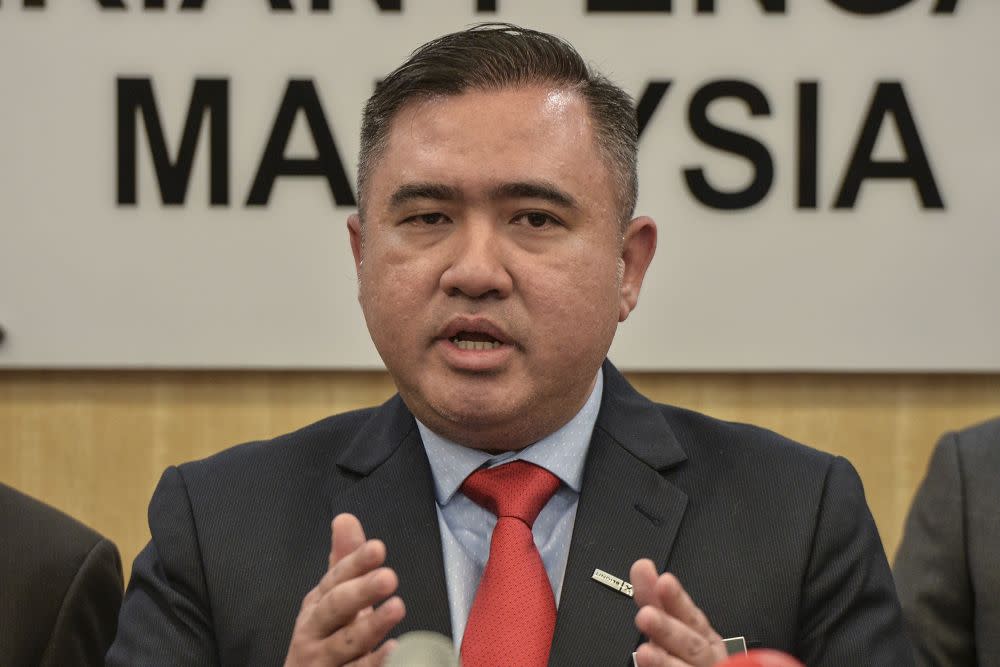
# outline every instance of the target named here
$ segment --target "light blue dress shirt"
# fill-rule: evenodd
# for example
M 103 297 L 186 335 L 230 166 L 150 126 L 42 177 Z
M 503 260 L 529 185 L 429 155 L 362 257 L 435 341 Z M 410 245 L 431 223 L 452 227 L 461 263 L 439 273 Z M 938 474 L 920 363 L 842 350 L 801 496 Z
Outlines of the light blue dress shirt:
M 460 647 L 466 623 L 489 553 L 490 541 L 497 517 L 470 500 L 458 490 L 466 477 L 480 467 L 492 467 L 520 459 L 543 467 L 562 480 L 559 489 L 538 515 L 532 530 L 558 606 L 578 502 L 586 456 L 599 409 L 603 390 L 603 374 L 599 369 L 593 391 L 581 410 L 562 428 L 522 450 L 495 455 L 462 446 L 438 436 L 418 420 L 418 426 L 429 461 L 434 481 L 453 637 L 456 648 Z

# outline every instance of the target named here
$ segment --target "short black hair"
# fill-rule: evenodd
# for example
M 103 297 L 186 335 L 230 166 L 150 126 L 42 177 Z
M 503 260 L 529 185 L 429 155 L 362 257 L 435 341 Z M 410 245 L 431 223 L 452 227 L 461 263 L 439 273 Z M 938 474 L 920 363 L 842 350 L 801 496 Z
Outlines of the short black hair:
M 638 129 L 633 100 L 626 92 L 587 64 L 571 44 L 557 36 L 507 23 L 484 23 L 433 40 L 416 49 L 406 61 L 382 80 L 363 109 L 358 175 L 359 204 L 363 215 L 367 181 L 385 145 L 393 118 L 405 104 L 413 100 L 441 96 L 458 95 L 469 90 L 497 90 L 540 83 L 553 85 L 579 93 L 587 102 L 594 125 L 598 146 L 609 163 L 618 192 L 623 228 L 633 214 L 637 195 L 637 155 Z

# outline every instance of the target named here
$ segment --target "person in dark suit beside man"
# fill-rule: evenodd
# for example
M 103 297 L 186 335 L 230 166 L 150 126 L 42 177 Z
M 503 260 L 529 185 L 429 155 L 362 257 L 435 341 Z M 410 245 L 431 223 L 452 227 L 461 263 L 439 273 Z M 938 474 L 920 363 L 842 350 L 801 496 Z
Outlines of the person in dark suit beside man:
M 364 109 L 358 179 L 359 212 L 347 220 L 362 308 L 372 338 L 399 392 L 381 407 L 335 416 L 271 441 L 250 444 L 166 471 L 150 503 L 151 542 L 136 560 L 109 664 L 195 664 L 378 665 L 394 648 L 393 636 L 419 628 L 452 637 L 465 665 L 627 665 L 683 665 L 710 666 L 726 658 L 726 637 L 787 651 L 813 666 L 909 665 L 911 658 L 889 569 L 857 475 L 846 460 L 800 446 L 763 429 L 724 422 L 646 400 L 605 359 L 618 325 L 633 311 L 658 238 L 653 220 L 633 214 L 637 194 L 635 110 L 629 95 L 589 67 L 569 44 L 551 35 L 504 24 L 487 24 L 432 40 L 382 81 Z
M 1000 667 L 1000 519 L 1000 422 L 999 418 L 955 432 L 945 434 L 936 445 L 924 479 L 916 494 L 907 518 L 904 534 L 895 561 L 894 574 L 910 637 L 916 649 L 917 664 L 923 667 L 945 667 L 955 665 L 982 667 Z
M 103 665 L 105 654 L 115 634 L 117 617 L 123 594 L 122 569 L 118 551 L 114 544 L 83 524 L 55 509 L 0 482 L 0 665 L 15 667 L 51 667 Z

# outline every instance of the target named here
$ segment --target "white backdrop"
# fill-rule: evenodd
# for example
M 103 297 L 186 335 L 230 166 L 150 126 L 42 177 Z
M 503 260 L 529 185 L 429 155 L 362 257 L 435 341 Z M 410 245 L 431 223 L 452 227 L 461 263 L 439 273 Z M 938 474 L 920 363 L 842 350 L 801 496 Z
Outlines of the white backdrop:
M 48 2 L 45 8 L 23 8 L 21 0 L 0 0 L 0 321 L 7 338 L 0 346 L 0 367 L 213 367 L 364 368 L 381 366 L 360 315 L 344 220 L 353 207 L 337 206 L 324 177 L 278 176 L 266 207 L 245 204 L 289 80 L 311 79 L 352 186 L 362 106 L 376 81 L 425 40 L 481 20 L 511 21 L 559 33 L 637 98 L 652 80 L 671 83 L 641 137 L 640 211 L 659 221 L 660 246 L 636 312 L 620 330 L 610 356 L 626 369 L 780 370 L 1000 370 L 1000 224 L 993 209 L 1000 138 L 995 119 L 1000 98 L 1000 2 L 958 0 L 952 13 L 933 13 L 942 0 L 914 0 L 884 14 L 857 16 L 831 0 L 787 0 L 784 12 L 765 13 L 761 0 L 717 0 L 714 13 L 695 13 L 696 0 L 673 0 L 673 12 L 592 12 L 584 0 L 499 0 L 496 12 L 477 13 L 475 0 L 402 0 L 402 11 L 381 11 L 375 1 L 333 0 L 331 11 L 314 11 L 308 1 L 294 0 L 292 11 L 274 11 L 266 0 L 205 0 L 202 10 L 182 10 L 177 0 L 158 10 L 127 0 L 124 9 L 106 9 L 99 1 Z M 137 203 L 118 204 L 118 79 L 150 80 L 171 159 L 175 160 L 196 79 L 228 79 L 229 204 L 209 204 L 209 122 L 203 124 L 183 205 L 162 205 L 145 124 L 137 123 Z M 911 178 L 865 179 L 853 207 L 833 208 L 879 82 L 903 92 L 944 208 L 928 207 Z M 709 121 L 762 143 L 773 160 L 774 180 L 761 202 L 742 210 L 720 211 L 700 203 L 685 182 L 684 169 L 703 166 L 707 181 L 718 190 L 742 191 L 756 172 L 746 159 L 704 144 L 688 123 L 689 108 L 696 93 L 718 80 L 742 80 L 762 92 L 769 113 L 752 116 L 746 104 L 730 97 L 709 105 Z M 797 207 L 799 82 L 817 82 L 817 202 L 815 208 Z M 915 164 L 897 129 L 898 115 L 886 114 L 872 159 Z M 316 156 L 316 143 L 300 113 L 284 154 L 292 159 Z

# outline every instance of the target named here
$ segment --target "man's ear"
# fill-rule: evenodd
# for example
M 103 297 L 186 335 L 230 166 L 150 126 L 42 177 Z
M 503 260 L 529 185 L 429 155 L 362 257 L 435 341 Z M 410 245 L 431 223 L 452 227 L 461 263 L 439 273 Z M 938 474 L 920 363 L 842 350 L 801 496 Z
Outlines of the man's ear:
M 361 220 L 358 213 L 354 213 L 348 217 L 347 222 L 351 247 L 355 263 L 356 273 L 360 278 L 360 270 L 363 259 L 362 254 L 362 239 Z
M 657 229 L 654 221 L 645 215 L 632 219 L 627 228 L 623 240 L 621 261 L 622 273 L 620 291 L 619 322 L 624 322 L 637 305 L 639 294 L 646 271 L 654 255 L 657 241 Z

